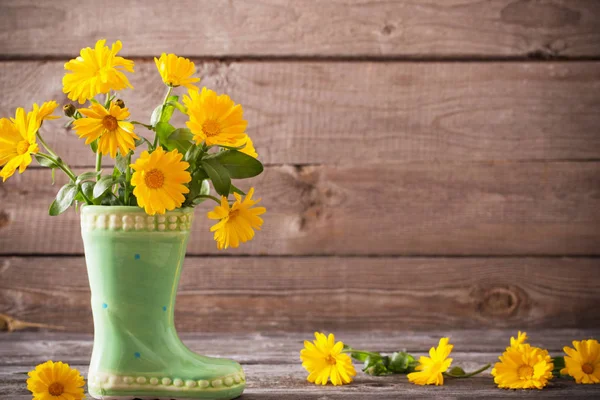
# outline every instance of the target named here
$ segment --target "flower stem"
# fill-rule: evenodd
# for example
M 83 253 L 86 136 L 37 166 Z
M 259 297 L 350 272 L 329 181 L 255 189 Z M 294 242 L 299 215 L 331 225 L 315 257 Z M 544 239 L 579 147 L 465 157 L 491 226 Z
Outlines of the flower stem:
M 98 150 L 100 149 L 95 149 L 97 150 L 96 155 L 96 159 L 95 168 L 96 172 L 100 172 L 102 165 L 102 153 Z M 99 181 L 100 179 L 100 175 L 98 175 L 96 180 Z
M 163 106 L 166 105 L 167 102 L 169 97 L 170 96 L 173 89 L 174 88 L 170 86 L 169 85 L 168 90 L 163 101 Z
M 195 197 L 198 198 L 205 198 L 210 199 L 214 201 L 218 204 L 220 205 L 221 203 L 221 201 L 217 198 L 211 195 L 199 195 Z
M 52 156 L 57 159 L 59 159 L 59 157 L 49 146 L 43 139 L 41 135 L 38 130 L 36 133 L 37 138 L 43 146 L 50 154 Z
M 43 153 L 36 153 L 37 155 L 38 156 L 46 159 L 51 161 L 55 164 L 74 182 L 75 182 L 77 178 L 75 174 L 60 160 L 56 157 Z
M 142 123 L 138 121 L 131 121 L 131 123 L 135 125 L 139 125 L 143 126 L 148 129 L 151 130 L 152 130 L 152 126 L 147 124 Z
M 65 164 L 57 157 L 43 153 L 36 153 L 37 156 L 49 160 L 55 164 L 59 168 L 70 178 L 73 183 L 75 183 L 78 177 L 71 171 L 69 167 Z M 85 194 L 80 186 L 78 184 L 78 190 L 82 195 L 88 205 L 94 204 Z
M 168 86 L 168 89 L 162 104 L 163 107 L 161 113 L 164 111 L 164 107 L 166 104 L 171 93 L 173 89 L 171 86 Z M 158 144 L 158 136 L 155 132 L 154 144 L 153 142 L 153 148 L 156 148 Z
M 129 205 L 129 186 L 131 178 L 131 170 L 130 166 L 131 160 L 131 151 L 127 156 L 126 178 L 125 180 L 124 201 L 125 205 Z
M 453 378 L 459 378 L 457 379 L 468 378 L 474 376 L 488 369 L 491 365 L 492 364 L 486 364 L 485 366 L 477 370 L 467 374 L 463 375 L 453 375 L 449 373 L 446 372 L 442 373 L 446 376 Z
M 359 354 L 370 356 L 374 356 L 381 357 L 381 355 L 376 353 L 367 351 L 351 349 L 346 349 L 348 350 L 342 350 L 342 353 Z

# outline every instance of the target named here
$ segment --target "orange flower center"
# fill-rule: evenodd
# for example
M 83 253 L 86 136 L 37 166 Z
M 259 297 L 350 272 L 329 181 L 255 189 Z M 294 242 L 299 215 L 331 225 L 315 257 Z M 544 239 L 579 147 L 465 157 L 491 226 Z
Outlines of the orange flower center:
M 18 142 L 17 146 L 16 151 L 17 149 L 17 154 L 20 155 L 25 154 L 28 150 L 30 146 L 29 142 L 25 140 Z
M 326 362 L 330 365 L 336 365 L 336 359 L 330 355 L 329 354 L 326 358 Z
M 518 369 L 517 373 L 520 379 L 531 379 L 534 371 L 532 367 L 528 365 L 521 365 Z
M 48 388 L 48 391 L 50 395 L 57 397 L 62 395 L 64 391 L 64 387 L 61 383 L 57 382 L 53 382 Z
M 592 374 L 594 371 L 594 367 L 593 365 L 589 363 L 586 363 L 582 365 L 582 371 L 586 374 Z
M 118 123 L 117 119 L 113 116 L 112 115 L 108 115 L 103 118 L 102 123 L 105 128 L 110 131 L 115 131 L 118 127 Z
M 220 126 L 217 121 L 212 120 L 208 120 L 203 123 L 202 128 L 203 132 L 207 137 L 211 137 L 219 135 L 221 132 Z
M 168 74 L 165 80 L 166 84 L 173 87 L 177 87 L 180 86 L 180 82 L 178 77 L 174 75 L 170 74 Z
M 156 189 L 161 188 L 164 184 L 164 180 L 165 178 L 163 172 L 157 169 L 154 169 L 146 173 L 144 179 L 146 184 L 149 188 Z
M 237 217 L 239 214 L 239 210 L 233 210 L 229 212 L 229 219 L 231 219 Z

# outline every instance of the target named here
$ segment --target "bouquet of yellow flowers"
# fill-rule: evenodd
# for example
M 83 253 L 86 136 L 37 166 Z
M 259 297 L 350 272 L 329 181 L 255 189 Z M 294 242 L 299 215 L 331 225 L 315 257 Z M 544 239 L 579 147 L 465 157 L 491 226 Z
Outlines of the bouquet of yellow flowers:
M 14 119 L 0 118 L 0 175 L 5 181 L 18 170 L 23 173 L 34 158 L 42 166 L 65 173 L 70 180 L 59 191 L 49 210 L 50 215 L 61 214 L 73 205 L 140 206 L 150 215 L 163 214 L 168 210 L 195 206 L 208 199 L 218 203 L 207 217 L 219 221 L 211 228 L 219 249 L 238 247 L 240 242 L 251 240 L 264 221 L 259 216 L 266 211 L 264 207 L 253 207 L 259 200 L 253 200 L 253 187 L 246 194 L 232 183 L 232 179 L 247 179 L 258 175 L 264 170 L 251 140 L 246 133 L 247 121 L 243 119 L 243 108 L 224 94 L 219 95 L 205 87 L 200 90 L 194 84 L 201 80 L 194 76 L 196 66 L 189 59 L 166 53 L 155 59 L 156 67 L 167 89 L 163 102 L 154 109 L 148 123 L 129 120 L 130 112 L 116 92 L 132 87 L 126 73 L 134 73 L 134 62 L 117 55 L 123 46 L 119 40 L 109 48 L 102 39 L 92 48 L 81 49 L 80 56 L 65 63 L 66 74 L 63 79 L 63 92 L 80 106 L 66 104 L 63 109 L 77 135 L 96 156 L 95 170 L 77 175 L 46 142 L 39 131 L 44 120 L 60 118 L 53 114 L 58 106 L 56 100 L 34 105 L 30 112 L 18 107 Z M 186 127 L 175 127 L 170 122 L 175 111 L 187 115 Z M 107 155 L 116 161 L 108 174 L 102 168 L 102 155 Z M 182 86 L 188 91 L 181 100 L 172 90 Z M 219 196 L 211 196 L 209 182 Z M 142 152 L 136 158 L 135 153 L 140 147 Z M 147 138 L 140 130 L 151 135 Z

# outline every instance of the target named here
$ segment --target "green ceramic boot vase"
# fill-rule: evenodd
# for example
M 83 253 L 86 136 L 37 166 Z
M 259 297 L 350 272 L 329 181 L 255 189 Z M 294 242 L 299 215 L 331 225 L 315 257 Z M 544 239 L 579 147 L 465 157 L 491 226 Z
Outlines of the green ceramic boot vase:
M 94 343 L 88 378 L 88 389 L 91 396 L 97 399 L 232 399 L 240 396 L 245 387 L 245 376 L 240 364 L 230 360 L 211 358 L 195 354 L 180 341 L 174 326 L 174 310 L 176 294 L 193 216 L 193 209 L 180 209 L 161 215 L 149 216 L 141 208 L 132 207 L 84 206 L 81 211 L 82 233 L 91 292 L 91 304 L 94 322 Z

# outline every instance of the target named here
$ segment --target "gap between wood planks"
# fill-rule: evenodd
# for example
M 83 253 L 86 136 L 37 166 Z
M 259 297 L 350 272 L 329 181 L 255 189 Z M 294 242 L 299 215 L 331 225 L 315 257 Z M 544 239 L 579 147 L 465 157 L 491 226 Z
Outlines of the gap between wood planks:
M 343 254 L 339 255 L 326 253 L 304 254 L 297 255 L 293 254 L 262 254 L 240 253 L 195 253 L 191 254 L 186 254 L 186 258 L 265 258 L 282 258 L 299 259 L 322 258 L 335 258 L 350 259 L 354 258 L 371 259 L 475 259 L 520 259 L 524 258 L 541 259 L 600 259 L 600 255 L 594 254 L 587 255 L 583 254 L 565 255 L 550 254 L 546 255 L 536 254 L 508 254 L 504 255 L 500 254 L 480 255 L 469 254 L 459 255 L 454 254 L 446 255 L 410 254 L 397 254 L 393 255 L 379 254 Z M 25 258 L 78 258 L 86 256 L 82 253 L 33 253 L 29 254 L 19 253 L 0 253 L 0 258 L 8 258 L 12 257 Z
M 424 56 L 416 54 L 399 56 L 371 55 L 366 54 L 331 56 L 313 55 L 302 56 L 280 55 L 233 55 L 216 57 L 179 54 L 179 56 L 188 58 L 195 62 L 210 62 L 228 64 L 232 63 L 253 62 L 321 62 L 325 63 L 332 62 L 358 63 L 367 62 L 371 63 L 382 62 L 411 62 L 429 62 L 433 63 L 440 62 L 472 63 L 499 62 L 513 63 L 530 62 L 600 62 L 600 56 L 563 56 L 550 54 L 540 49 L 530 52 L 524 56 L 478 56 L 466 55 L 438 56 L 432 55 Z M 36 61 L 65 61 L 74 58 L 77 54 L 66 54 L 41 55 L 19 54 L 0 55 L 0 62 L 9 61 L 21 61 L 25 62 Z M 128 57 L 124 55 L 128 59 L 139 62 L 147 62 L 154 61 L 154 55 Z

